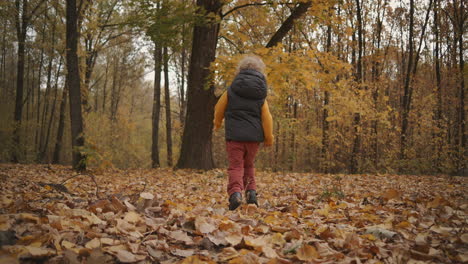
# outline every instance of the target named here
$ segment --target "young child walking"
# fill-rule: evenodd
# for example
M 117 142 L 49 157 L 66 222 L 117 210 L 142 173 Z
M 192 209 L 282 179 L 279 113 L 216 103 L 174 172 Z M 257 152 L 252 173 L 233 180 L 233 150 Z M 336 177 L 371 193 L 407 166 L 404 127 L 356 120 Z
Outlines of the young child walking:
M 264 75 L 265 65 L 259 56 L 252 55 L 247 55 L 239 62 L 236 76 L 227 90 L 220 98 L 215 107 L 214 124 L 214 129 L 218 130 L 221 126 L 223 119 L 225 119 L 225 129 L 226 147 L 229 164 L 228 172 L 229 178 L 227 190 L 229 197 L 229 209 L 234 210 L 242 204 L 242 193 L 245 189 L 246 203 L 258 205 L 256 189 L 254 162 L 261 141 L 266 146 L 272 146 L 274 138 L 272 132 L 272 119 L 266 99 L 267 93 L 267 87 L 266 80 Z

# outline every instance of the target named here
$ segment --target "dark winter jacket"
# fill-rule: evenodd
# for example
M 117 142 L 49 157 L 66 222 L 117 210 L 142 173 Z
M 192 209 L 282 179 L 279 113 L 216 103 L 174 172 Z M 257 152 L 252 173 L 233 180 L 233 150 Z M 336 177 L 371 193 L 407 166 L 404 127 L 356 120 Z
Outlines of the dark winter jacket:
M 247 69 L 248 70 L 243 70 L 236 76 L 227 92 L 228 102 L 225 114 L 225 126 L 226 140 L 239 141 L 243 141 L 264 142 L 264 134 L 261 117 L 262 117 L 262 107 L 265 101 L 267 94 L 266 80 L 263 74 L 255 70 Z

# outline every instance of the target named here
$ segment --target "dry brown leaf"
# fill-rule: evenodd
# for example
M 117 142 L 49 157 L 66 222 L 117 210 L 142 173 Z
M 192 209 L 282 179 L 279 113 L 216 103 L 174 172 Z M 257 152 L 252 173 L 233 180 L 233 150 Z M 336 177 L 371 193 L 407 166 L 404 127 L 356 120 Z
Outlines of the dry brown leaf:
M 206 257 L 203 258 L 197 255 L 193 256 L 191 256 L 184 259 L 178 264 L 215 264 L 215 262 L 211 260 L 207 259 L 206 258 Z
M 303 244 L 298 250 L 296 254 L 296 256 L 299 260 L 306 261 L 312 261 L 320 257 L 315 247 L 307 244 Z
M 217 229 L 216 225 L 212 219 L 211 218 L 201 217 L 197 217 L 195 220 L 195 224 L 196 230 L 203 234 L 211 233 Z
M 55 255 L 55 250 L 53 250 L 48 248 L 29 246 L 25 246 L 25 248 L 30 255 L 30 256 L 34 258 L 39 257 L 46 257 L 50 256 Z
M 277 258 L 278 256 L 275 250 L 272 248 L 268 246 L 263 246 L 262 248 L 262 252 L 264 253 L 267 258 Z
M 235 246 L 241 243 L 243 236 L 240 234 L 232 233 L 228 235 L 225 238 L 226 241 L 233 246 Z
M 184 257 L 188 257 L 194 255 L 194 253 L 195 251 L 191 249 L 185 250 L 180 249 L 176 249 L 170 252 L 172 253 L 172 254 L 177 256 Z
M 384 198 L 388 200 L 392 199 L 396 199 L 400 198 L 401 195 L 399 191 L 395 189 L 390 189 L 386 191 L 382 196 Z
M 126 250 L 119 250 L 116 252 L 116 256 L 120 262 L 127 263 L 133 263 L 139 261 L 144 260 L 146 257 L 142 255 L 136 255 Z
M 468 244 L 468 233 L 464 233 L 460 238 L 463 243 Z
M 231 247 L 226 247 L 228 248 L 224 248 L 220 254 L 218 256 L 219 260 L 224 262 L 232 259 L 239 256 L 239 253 L 235 248 Z
M 134 224 L 139 222 L 142 221 L 141 216 L 137 213 L 133 211 L 129 211 L 131 212 L 127 212 L 124 218 L 125 221 L 130 223 L 134 223 Z
M 91 240 L 85 244 L 85 247 L 89 249 L 99 248 L 101 245 L 100 239 L 99 238 L 95 238 Z
M 180 230 L 176 230 L 169 233 L 169 236 L 174 239 L 178 241 L 183 242 L 188 245 L 192 245 L 194 243 L 192 238 L 189 236 L 188 236 L 186 232 Z

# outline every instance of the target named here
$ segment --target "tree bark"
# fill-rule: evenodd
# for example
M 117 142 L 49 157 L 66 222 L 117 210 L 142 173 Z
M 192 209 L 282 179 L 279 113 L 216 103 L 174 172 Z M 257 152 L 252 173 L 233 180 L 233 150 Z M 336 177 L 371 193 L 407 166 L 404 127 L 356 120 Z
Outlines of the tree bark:
M 440 0 L 435 0 L 434 11 L 434 29 L 435 47 L 434 53 L 435 67 L 436 83 L 436 87 L 437 107 L 435 117 L 436 115 L 437 128 L 438 130 L 436 134 L 435 148 L 436 150 L 436 168 L 440 173 L 441 164 L 442 146 L 443 142 L 442 137 L 443 126 L 442 111 L 443 100 L 442 95 L 441 76 L 440 63 L 440 54 L 439 56 L 440 48 L 439 29 L 440 21 L 439 16 Z
M 78 18 L 76 0 L 67 0 L 66 5 L 66 44 L 67 52 L 66 50 L 67 66 L 67 77 L 69 88 L 70 114 L 72 143 L 73 163 L 73 168 L 76 170 L 81 171 L 86 169 L 86 155 L 79 151 L 85 145 L 85 138 L 83 134 L 83 123 L 81 105 L 82 107 L 80 85 L 80 79 L 78 55 L 78 43 L 79 35 L 77 23 Z
M 159 43 L 155 42 L 155 46 L 154 57 L 155 65 L 154 88 L 153 106 L 152 119 L 152 150 L 151 154 L 152 162 L 152 168 L 160 167 L 159 154 L 159 129 L 160 111 L 161 103 L 160 99 L 161 95 L 161 73 L 162 53 L 162 49 Z
M 353 123 L 354 137 L 352 152 L 351 157 L 350 169 L 350 173 L 354 174 L 358 172 L 359 168 L 359 161 L 361 153 L 360 154 L 361 144 L 361 135 L 360 128 L 361 114 L 357 111 L 354 115 Z M 362 12 L 360 2 L 359 0 L 356 0 L 356 4 L 358 35 L 358 55 L 356 68 L 357 68 L 356 80 L 358 84 L 358 90 L 362 89 L 360 86 L 362 83 L 362 59 L 363 41 L 362 34 L 363 36 L 362 23 Z
M 405 79 L 403 100 L 402 104 L 402 119 L 401 136 L 400 155 L 400 159 L 404 160 L 407 158 L 406 155 L 407 132 L 408 128 L 409 108 L 409 96 L 410 92 L 411 72 L 413 64 L 413 58 L 414 54 L 413 49 L 414 15 L 414 0 L 410 0 L 410 11 L 409 38 L 408 43 L 409 47 L 408 62 L 407 71 Z
M 53 159 L 53 163 L 55 164 L 59 164 L 60 162 L 60 158 L 62 150 L 63 141 L 63 137 L 65 124 L 65 116 L 66 108 L 68 93 L 68 86 L 67 81 L 66 81 L 62 94 L 62 100 L 60 104 L 59 122 L 58 123 L 57 138 L 54 150 Z
M 23 0 L 21 8 L 20 5 L 20 0 L 15 0 L 16 10 L 16 30 L 18 43 L 17 66 L 16 94 L 14 115 L 15 127 L 13 136 L 13 140 L 16 147 L 13 152 L 12 161 L 15 162 L 19 162 L 20 156 L 20 135 L 22 116 L 23 105 L 24 73 L 24 68 L 25 64 L 24 60 L 25 54 L 25 45 L 28 21 L 27 15 L 28 11 L 28 4 L 27 0 Z M 22 15 L 20 19 L 20 14 Z
M 60 60 L 58 68 L 56 75 L 55 85 L 55 89 L 54 97 L 48 122 L 47 132 L 46 133 L 45 138 L 44 145 L 41 151 L 41 162 L 46 162 L 46 153 L 48 148 L 50 136 L 50 132 L 54 121 L 55 110 L 57 101 L 58 89 L 58 82 L 59 76 L 61 69 L 62 64 L 62 60 Z
M 467 18 L 466 10 L 464 6 L 464 1 L 460 1 L 459 14 L 457 17 L 458 21 L 458 45 L 459 53 L 458 51 L 459 61 L 459 92 L 459 133 L 458 160 L 457 165 L 458 175 L 465 175 L 466 173 L 467 166 L 466 162 L 467 158 L 466 151 L 467 153 L 466 144 L 466 126 L 465 93 L 465 85 L 464 81 L 465 77 L 464 64 L 464 43 L 463 39 L 465 22 Z
M 327 120 L 329 115 L 328 110 L 329 103 L 330 99 L 330 95 L 328 90 L 325 90 L 324 93 L 323 107 L 322 128 L 322 137 L 321 160 L 321 171 L 325 173 L 329 173 L 329 161 L 328 157 L 329 145 L 329 121 Z M 332 33 L 331 26 L 330 23 L 327 27 L 327 34 L 326 51 L 329 52 L 331 51 L 331 41 Z
M 208 170 L 213 168 L 214 164 L 212 154 L 212 137 L 214 106 L 216 102 L 216 98 L 214 94 L 214 87 L 209 79 L 211 72 L 209 69 L 210 63 L 214 61 L 220 24 L 216 19 L 211 19 L 205 17 L 206 22 L 194 25 L 191 59 L 189 68 L 188 87 L 187 115 L 182 140 L 180 156 L 176 166 L 178 168 L 191 168 Z M 203 10 L 208 14 L 221 15 L 222 1 L 218 0 L 197 0 L 198 13 L 200 14 Z
M 169 167 L 172 167 L 173 163 L 172 162 L 172 139 L 171 116 L 171 111 L 169 81 L 170 83 L 169 77 L 168 60 L 169 62 L 168 49 L 166 45 L 164 48 L 164 56 L 163 54 L 164 60 L 164 71 L 165 93 L 165 101 L 166 123 L 166 135 L 167 157 L 167 163 Z

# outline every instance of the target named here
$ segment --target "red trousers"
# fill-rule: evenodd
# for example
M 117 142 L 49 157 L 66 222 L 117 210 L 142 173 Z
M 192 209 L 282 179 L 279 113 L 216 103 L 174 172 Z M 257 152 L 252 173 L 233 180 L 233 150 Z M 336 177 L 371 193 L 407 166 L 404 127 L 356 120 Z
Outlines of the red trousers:
M 255 157 L 258 151 L 260 143 L 258 142 L 250 142 L 230 141 L 226 141 L 226 147 L 229 164 L 228 172 L 229 180 L 227 190 L 229 195 L 235 192 L 241 192 L 244 190 L 256 190 L 255 174 L 254 163 Z

